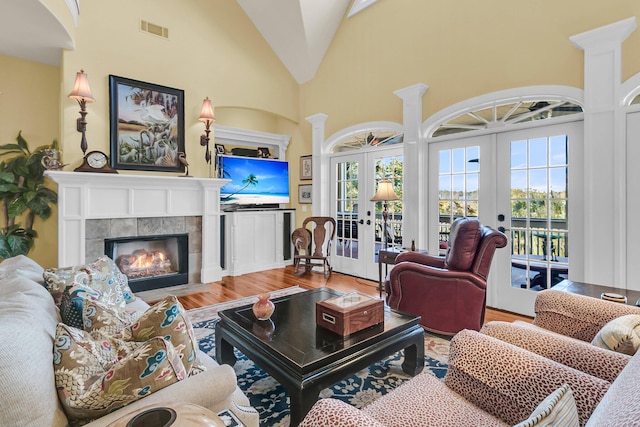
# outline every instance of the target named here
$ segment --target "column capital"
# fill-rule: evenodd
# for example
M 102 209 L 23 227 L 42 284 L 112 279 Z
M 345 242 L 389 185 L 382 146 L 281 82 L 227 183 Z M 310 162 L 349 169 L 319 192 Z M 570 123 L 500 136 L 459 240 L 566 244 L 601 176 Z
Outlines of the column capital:
M 396 96 L 400 97 L 404 101 L 410 101 L 412 97 L 413 99 L 422 97 L 429 87 L 427 84 L 419 83 L 399 89 L 393 92 Z
M 328 116 L 328 115 L 321 113 L 317 113 L 317 114 L 306 117 L 305 120 L 314 125 L 318 125 L 318 124 L 322 125 L 327 120 Z
M 572 43 L 579 49 L 586 50 L 613 43 L 620 44 L 636 29 L 637 25 L 635 16 L 627 19 L 575 35 L 569 38 Z

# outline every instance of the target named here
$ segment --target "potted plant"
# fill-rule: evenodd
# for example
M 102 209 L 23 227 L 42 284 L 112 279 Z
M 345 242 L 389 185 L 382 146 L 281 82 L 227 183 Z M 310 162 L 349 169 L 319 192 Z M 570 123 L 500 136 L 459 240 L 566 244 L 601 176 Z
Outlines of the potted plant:
M 26 256 L 33 246 L 37 233 L 33 228 L 36 215 L 45 221 L 52 213 L 51 205 L 57 203 L 57 192 L 45 187 L 43 158 L 47 149 L 58 148 L 56 140 L 49 145 L 43 145 L 30 152 L 27 142 L 22 136 L 20 131 L 14 144 L 0 145 L 0 157 L 5 159 L 0 163 L 0 195 L 2 215 L 4 219 L 4 227 L 0 231 L 0 260 L 22 254 Z M 24 213 L 24 225 L 18 222 Z

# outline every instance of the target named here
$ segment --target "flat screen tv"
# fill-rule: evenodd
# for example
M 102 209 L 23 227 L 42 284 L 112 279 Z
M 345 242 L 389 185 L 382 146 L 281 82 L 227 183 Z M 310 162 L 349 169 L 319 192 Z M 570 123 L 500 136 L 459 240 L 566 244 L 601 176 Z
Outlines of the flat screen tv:
M 245 207 L 255 205 L 275 205 L 283 203 L 289 203 L 290 199 L 289 186 L 289 175 L 288 162 L 280 160 L 237 156 L 219 156 L 219 165 L 221 178 L 232 180 L 221 188 L 221 204 L 235 204 Z

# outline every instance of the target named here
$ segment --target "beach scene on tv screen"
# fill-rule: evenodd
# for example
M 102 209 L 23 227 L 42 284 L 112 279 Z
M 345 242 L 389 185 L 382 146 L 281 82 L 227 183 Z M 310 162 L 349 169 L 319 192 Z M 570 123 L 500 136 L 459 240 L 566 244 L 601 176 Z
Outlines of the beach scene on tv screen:
M 241 157 L 222 157 L 223 178 L 232 180 L 221 188 L 221 203 L 250 204 L 276 204 L 289 202 L 289 186 L 288 163 L 283 161 Z

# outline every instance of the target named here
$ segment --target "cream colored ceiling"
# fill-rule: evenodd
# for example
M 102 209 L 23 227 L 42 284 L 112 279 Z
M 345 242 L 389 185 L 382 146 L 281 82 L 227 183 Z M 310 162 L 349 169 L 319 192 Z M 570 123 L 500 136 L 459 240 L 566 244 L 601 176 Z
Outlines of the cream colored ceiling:
M 250 0 L 236 0 L 266 40 L 297 82 L 301 84 L 313 78 L 327 50 L 351 0 L 278 0 L 272 1 Z

